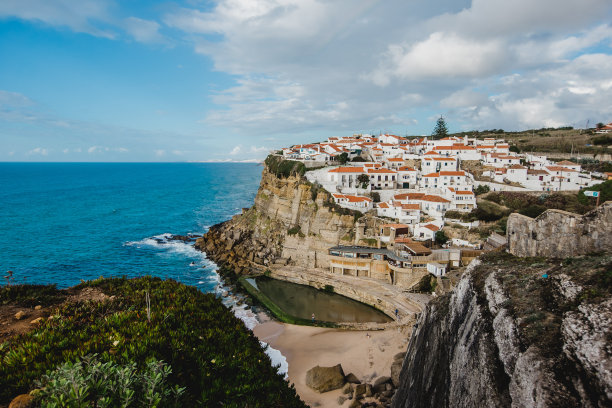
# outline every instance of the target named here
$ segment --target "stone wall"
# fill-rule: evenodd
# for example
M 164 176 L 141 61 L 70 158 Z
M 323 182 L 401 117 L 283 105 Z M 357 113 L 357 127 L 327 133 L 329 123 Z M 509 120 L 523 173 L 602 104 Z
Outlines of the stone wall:
M 532 257 L 536 256 L 560 258 L 564 258 L 596 252 L 608 251 L 612 250 L 612 202 L 608 201 L 585 215 L 581 215 L 559 210 L 548 210 L 534 219 L 515 213 L 510 215 L 507 225 L 508 249 L 513 255 L 523 257 Z

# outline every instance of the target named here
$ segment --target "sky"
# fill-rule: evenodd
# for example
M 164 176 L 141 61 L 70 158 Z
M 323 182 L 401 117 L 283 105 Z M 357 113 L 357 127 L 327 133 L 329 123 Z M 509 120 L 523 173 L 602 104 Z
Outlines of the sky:
M 491 129 L 519 130 L 567 126 L 579 128 L 612 121 L 612 4 L 609 0 L 220 0 L 216 1 L 83 0 L 1 0 L 0 5 L 0 161 L 243 161 L 263 159 L 271 149 L 356 133 L 430 135 L 439 116 L 443 115 L 451 132 Z

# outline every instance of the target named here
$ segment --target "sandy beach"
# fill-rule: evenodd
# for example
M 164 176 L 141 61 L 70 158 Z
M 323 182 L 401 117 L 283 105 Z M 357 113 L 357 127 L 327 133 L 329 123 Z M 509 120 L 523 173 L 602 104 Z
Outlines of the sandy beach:
M 306 372 L 315 365 L 326 366 L 342 365 L 345 374 L 353 373 L 363 382 L 372 382 L 380 376 L 389 376 L 394 355 L 406 350 L 411 328 L 392 328 L 376 331 L 356 331 L 291 325 L 272 321 L 267 321 L 256 326 L 253 331 L 256 336 L 281 352 L 286 358 L 289 365 L 288 374 L 289 382 L 294 384 L 298 394 L 311 407 L 338 407 L 337 397 L 341 395 L 341 389 L 320 394 L 305 385 Z M 344 403 L 347 407 L 349 402 Z

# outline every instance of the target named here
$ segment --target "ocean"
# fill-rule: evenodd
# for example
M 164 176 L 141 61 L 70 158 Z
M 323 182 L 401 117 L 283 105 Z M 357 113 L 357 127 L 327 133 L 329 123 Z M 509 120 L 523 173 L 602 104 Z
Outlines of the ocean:
M 202 234 L 212 225 L 226 220 L 252 204 L 259 184 L 262 167 L 256 164 L 234 163 L 0 163 L 0 274 L 12 269 L 15 283 L 57 284 L 61 288 L 72 286 L 83 280 L 122 275 L 130 277 L 148 275 L 170 278 L 195 286 L 206 292 L 213 292 L 219 282 L 215 266 L 189 244 L 167 239 L 170 235 Z
M 252 205 L 260 182 L 262 166 L 251 163 L 0 163 L 0 280 L 8 270 L 13 271 L 13 283 L 56 284 L 60 289 L 76 285 L 82 280 L 116 276 L 137 277 L 147 275 L 174 279 L 208 293 L 216 293 L 227 307 L 251 329 L 257 324 L 257 317 L 245 304 L 239 305 L 236 296 L 219 296 L 226 291 L 215 264 L 206 259 L 205 254 L 194 249 L 191 243 L 167 239 L 173 235 L 203 234 L 213 225 L 229 219 Z M 285 357 L 277 350 L 267 346 L 266 352 L 280 373 L 287 375 L 288 366 Z

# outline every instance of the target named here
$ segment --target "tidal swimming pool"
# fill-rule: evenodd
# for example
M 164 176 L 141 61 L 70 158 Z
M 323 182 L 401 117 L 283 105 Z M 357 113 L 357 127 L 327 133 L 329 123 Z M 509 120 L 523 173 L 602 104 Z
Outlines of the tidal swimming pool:
M 368 322 L 383 323 L 393 321 L 390 317 L 372 307 L 335 293 L 319 290 L 312 287 L 264 277 L 259 277 L 255 279 L 248 279 L 249 283 L 266 296 L 284 312 L 292 316 L 303 319 L 311 319 L 313 312 L 317 321 L 340 323 L 350 322 L 355 323 L 364 323 Z

